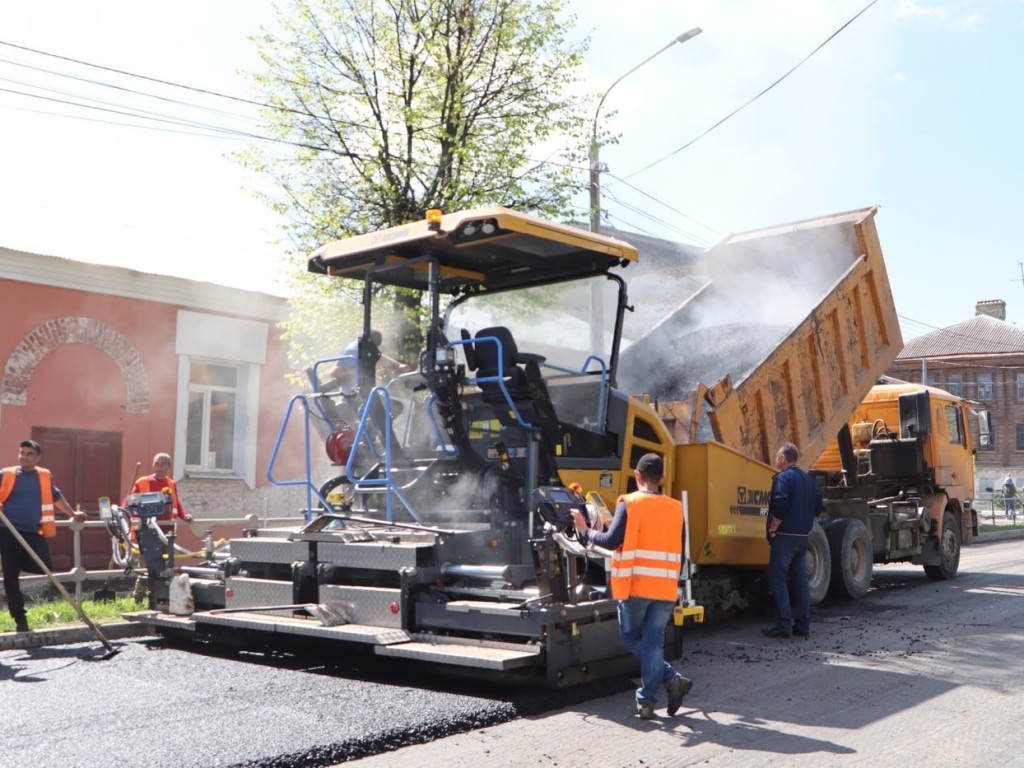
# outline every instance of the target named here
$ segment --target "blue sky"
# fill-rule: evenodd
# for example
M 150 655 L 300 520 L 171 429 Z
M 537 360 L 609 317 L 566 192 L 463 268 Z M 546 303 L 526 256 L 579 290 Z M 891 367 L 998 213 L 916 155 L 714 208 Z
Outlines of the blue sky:
M 906 338 L 969 318 L 978 300 L 1005 299 L 1010 322 L 1024 322 L 1024 249 L 1017 234 L 1024 164 L 1021 74 L 1024 70 L 1024 2 L 1020 0 L 880 0 L 774 88 L 682 151 L 683 147 L 776 81 L 868 5 L 870 0 L 708 0 L 572 0 L 580 36 L 592 36 L 582 87 L 597 94 L 683 31 L 701 26 L 703 34 L 665 51 L 614 86 L 602 108 L 601 125 L 621 135 L 618 144 L 601 149 L 607 168 L 602 202 L 610 225 L 706 246 L 725 234 L 878 204 L 879 231 Z M 150 110 L 250 131 L 252 113 L 245 105 L 183 92 L 0 45 L 0 109 L 5 131 L 0 153 L 0 246 L 269 290 L 281 270 L 275 218 L 250 194 L 261 185 L 224 156 L 245 141 L 126 126 L 124 116 L 95 112 L 85 121 L 79 108 L 9 92 L 45 92 L 52 100 L 88 95 L 122 104 L 140 97 L 109 92 L 53 72 L 113 82 L 204 107 L 147 101 Z M 249 35 L 274 18 L 269 0 L 180 0 L 173 2 L 38 0 L 0 5 L 0 41 L 221 93 L 251 96 L 237 71 L 259 66 Z

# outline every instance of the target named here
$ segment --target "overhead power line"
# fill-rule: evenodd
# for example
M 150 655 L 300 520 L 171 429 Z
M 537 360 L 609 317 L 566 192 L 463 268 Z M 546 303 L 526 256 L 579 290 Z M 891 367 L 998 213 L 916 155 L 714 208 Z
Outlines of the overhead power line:
M 776 87 L 828 44 L 869 9 L 879 1 L 872 0 L 868 4 L 789 70 L 767 87 L 704 131 L 680 147 L 657 160 L 624 177 L 628 179 L 647 171 L 688 148 Z
M 71 63 L 163 85 L 235 101 L 274 110 L 289 111 L 301 114 L 301 112 L 284 107 L 275 106 L 249 99 L 161 79 L 97 64 L 0 40 L 0 45 Z

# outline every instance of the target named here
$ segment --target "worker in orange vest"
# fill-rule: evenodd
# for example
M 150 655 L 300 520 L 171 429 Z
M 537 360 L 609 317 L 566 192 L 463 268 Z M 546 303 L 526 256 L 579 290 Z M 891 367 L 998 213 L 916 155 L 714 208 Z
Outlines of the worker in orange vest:
M 653 719 L 657 691 L 664 685 L 668 698 L 667 714 L 673 717 L 692 686 L 692 681 L 678 673 L 664 658 L 665 630 L 677 601 L 682 561 L 683 535 L 683 516 L 681 502 L 660 493 L 664 470 L 662 457 L 650 452 L 640 458 L 634 471 L 637 491 L 620 497 L 614 516 L 606 532 L 590 529 L 581 510 L 572 510 L 574 524 L 584 545 L 613 550 L 611 577 L 612 597 L 619 601 L 618 616 L 622 643 L 640 660 L 642 685 L 636 692 L 636 714 L 641 719 Z
M 187 522 L 193 522 L 193 516 L 186 512 L 182 506 L 176 484 L 169 474 L 172 464 L 171 456 L 167 453 L 161 452 L 155 455 L 153 459 L 153 474 L 140 478 L 132 485 L 129 494 L 164 491 L 168 491 L 172 499 L 172 511 L 158 517 L 159 520 L 167 520 L 176 517 Z
M 9 522 L 48 568 L 53 568 L 47 539 L 56 536 L 55 507 L 75 520 L 85 520 L 85 512 L 73 510 L 53 481 L 50 471 L 38 465 L 41 458 L 42 446 L 33 439 L 20 442 L 19 465 L 0 469 L 0 508 Z M 21 571 L 38 574 L 43 572 L 11 531 L 4 525 L 0 525 L 0 558 L 8 609 L 20 633 L 29 631 L 25 611 L 25 604 L 19 581 Z

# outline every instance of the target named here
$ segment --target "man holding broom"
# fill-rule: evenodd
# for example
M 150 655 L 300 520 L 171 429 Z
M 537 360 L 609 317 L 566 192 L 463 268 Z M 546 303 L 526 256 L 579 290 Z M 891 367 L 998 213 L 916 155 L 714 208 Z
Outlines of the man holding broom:
M 41 459 L 42 447 L 34 439 L 20 442 L 19 465 L 0 470 L 0 511 L 47 567 L 52 568 L 48 540 L 56 535 L 55 507 L 72 519 L 85 520 L 85 513 L 74 511 L 54 484 L 50 471 L 38 465 Z M 29 632 L 25 611 L 25 603 L 19 580 L 20 572 L 43 573 L 39 566 L 6 525 L 0 525 L 0 559 L 2 566 L 4 587 L 9 611 L 19 632 Z

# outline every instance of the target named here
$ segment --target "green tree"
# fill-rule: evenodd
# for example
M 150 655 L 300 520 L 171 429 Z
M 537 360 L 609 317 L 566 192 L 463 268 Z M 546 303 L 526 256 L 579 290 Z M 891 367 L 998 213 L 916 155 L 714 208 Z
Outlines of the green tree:
M 586 150 L 587 107 L 575 85 L 585 43 L 573 47 L 566 38 L 574 17 L 565 17 L 561 0 L 284 0 L 277 5 L 279 24 L 256 39 L 266 70 L 252 75 L 264 102 L 274 107 L 264 113 L 271 135 L 280 141 L 272 150 L 252 146 L 241 158 L 248 168 L 271 175 L 280 196 L 270 202 L 283 215 L 296 250 L 306 254 L 324 242 L 419 219 L 429 207 L 450 210 L 497 204 L 557 217 L 572 215 L 571 199 L 585 179 L 580 169 Z M 287 328 L 292 337 L 324 338 L 322 309 L 296 316 Z M 317 289 L 297 289 L 312 301 Z M 406 297 L 404 304 L 415 309 L 416 297 Z

